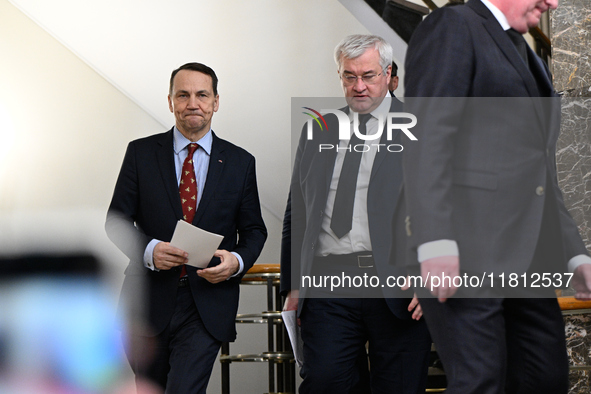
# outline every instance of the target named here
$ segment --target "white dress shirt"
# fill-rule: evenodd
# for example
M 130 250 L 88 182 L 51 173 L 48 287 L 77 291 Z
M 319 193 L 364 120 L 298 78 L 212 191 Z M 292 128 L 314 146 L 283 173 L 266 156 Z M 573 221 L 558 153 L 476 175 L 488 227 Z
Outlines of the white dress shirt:
M 336 193 L 341 171 L 349 142 L 349 140 L 341 140 L 335 162 L 333 174 L 324 211 L 316 252 L 316 256 L 339 255 L 367 251 L 371 251 L 372 247 L 370 238 L 367 205 L 367 195 L 372 167 L 377 153 L 377 148 L 373 147 L 362 154 L 357 181 L 354 202 L 352 224 L 352 229 L 340 239 L 335 235 L 330 226 Z M 367 135 L 375 135 L 378 131 L 378 117 L 385 119 L 390 110 L 391 100 L 389 91 L 379 106 L 371 113 L 372 117 L 366 123 Z M 354 112 L 350 110 L 349 117 L 351 122 L 350 133 L 353 134 L 353 120 Z M 372 142 L 367 142 L 367 146 L 371 146 Z

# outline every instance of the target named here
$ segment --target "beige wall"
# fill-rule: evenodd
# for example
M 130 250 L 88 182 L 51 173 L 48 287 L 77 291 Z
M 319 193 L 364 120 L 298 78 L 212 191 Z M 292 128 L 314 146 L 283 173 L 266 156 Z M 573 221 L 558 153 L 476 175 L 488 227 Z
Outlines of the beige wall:
M 125 148 L 120 138 L 134 138 L 162 130 L 162 125 L 126 97 L 72 53 L 7 1 L 0 0 L 0 138 L 0 249 L 4 252 L 73 248 L 99 250 L 121 272 L 122 255 L 115 252 L 102 230 L 105 214 Z
M 3 124 L 0 128 L 2 147 L 1 166 L 0 210 L 35 210 L 66 207 L 104 207 L 108 202 L 125 146 L 120 143 L 120 135 L 140 136 L 161 130 L 162 126 L 28 18 L 6 1 L 0 1 L 0 108 L 4 115 L 12 120 L 12 129 Z M 5 145 L 8 140 L 10 149 Z
M 264 217 L 270 234 L 260 262 L 278 263 L 282 215 L 287 195 L 290 167 L 290 104 L 292 96 L 337 96 L 341 94 L 332 55 L 333 48 L 346 34 L 368 32 L 337 0 L 319 2 L 311 0 L 196 1 L 147 2 L 134 0 L 93 2 L 75 1 L 0 0 L 0 181 L 0 249 L 3 253 L 42 250 L 91 250 L 103 257 L 110 270 L 114 289 L 118 289 L 127 260 L 106 238 L 103 228 L 104 218 L 127 143 L 133 139 L 163 131 L 174 123 L 166 104 L 167 83 L 171 69 L 188 61 L 201 61 L 212 66 L 220 77 L 220 111 L 214 116 L 213 127 L 220 136 L 244 147 L 255 155 Z M 267 369 L 264 364 L 232 365 L 232 392 L 251 393 L 266 391 Z M 252 353 L 264 350 L 266 342 L 264 326 L 238 327 L 238 342 L 232 346 L 232 352 Z M 241 300 L 240 312 L 259 312 L 266 309 L 264 288 L 244 287 Z M 209 392 L 219 393 L 219 366 L 216 362 Z

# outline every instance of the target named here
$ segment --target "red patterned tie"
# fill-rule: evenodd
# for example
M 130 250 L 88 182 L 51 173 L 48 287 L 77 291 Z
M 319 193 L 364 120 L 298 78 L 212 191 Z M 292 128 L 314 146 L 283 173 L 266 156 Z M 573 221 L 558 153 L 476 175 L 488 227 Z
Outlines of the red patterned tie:
M 186 222 L 191 223 L 195 215 L 197 200 L 197 185 L 193 162 L 193 155 L 195 151 L 200 146 L 196 143 L 192 143 L 188 145 L 188 154 L 183 164 L 181 178 L 179 186 L 179 190 L 182 206 L 183 218 Z M 183 264 L 181 273 L 181 277 L 186 276 L 186 268 Z
M 195 215 L 197 196 L 197 185 L 193 163 L 193 155 L 195 151 L 199 146 L 199 145 L 195 143 L 188 144 L 188 154 L 183 164 L 181 178 L 179 187 L 179 191 L 182 204 L 183 215 L 183 219 L 189 223 L 191 223 Z

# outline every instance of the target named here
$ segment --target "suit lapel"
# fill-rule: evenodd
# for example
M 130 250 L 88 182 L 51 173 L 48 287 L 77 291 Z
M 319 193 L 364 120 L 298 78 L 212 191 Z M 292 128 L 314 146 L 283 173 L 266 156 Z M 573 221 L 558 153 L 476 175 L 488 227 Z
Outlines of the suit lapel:
M 528 45 L 527 49 L 528 51 L 529 66 L 532 74 L 534 78 L 537 83 L 539 92 L 541 97 L 550 97 L 555 96 L 554 92 L 554 88 L 547 69 L 542 59 L 539 58 Z
M 370 178 L 370 182 L 374 177 L 387 154 L 397 154 L 392 152 L 388 152 L 384 147 L 381 147 L 379 151 L 377 152 L 373 163 Z M 386 146 L 391 144 L 400 142 L 400 130 L 398 129 L 393 130 L 392 135 L 392 140 L 390 141 L 387 140 L 387 120 L 384 124 L 384 128 L 380 140 L 380 144 Z M 401 104 L 394 96 L 391 100 L 390 112 L 402 112 Z M 397 170 L 393 169 L 395 171 Z
M 193 224 L 198 223 L 206 210 L 209 203 L 213 197 L 226 162 L 224 149 L 218 137 L 212 132 L 212 145 L 208 171 L 202 196 L 193 221 Z
M 156 152 L 158 162 L 162 179 L 171 204 L 178 221 L 183 217 L 182 209 L 176 176 L 173 147 L 173 128 L 167 133 L 163 137 L 158 143 L 160 145 Z
M 542 120 L 542 129 L 544 132 L 544 137 L 546 142 L 552 130 L 560 130 L 559 126 L 557 129 L 553 128 L 553 118 L 556 113 L 554 110 L 554 100 L 550 97 L 556 97 L 550 76 L 546 66 L 542 59 L 537 56 L 528 45 L 528 55 L 531 72 L 537 83 L 538 89 L 540 93 L 540 99 L 535 101 L 542 109 L 538 114 Z M 560 114 L 560 109 L 557 113 Z
M 513 43 L 489 9 L 480 1 L 477 0 L 467 3 L 474 11 L 484 18 L 483 25 L 491 37 L 521 78 L 529 96 L 534 98 L 541 96 L 536 80 L 526 64 L 523 61 Z M 545 115 L 542 105 L 539 100 L 532 100 L 537 114 L 537 118 L 539 123 L 537 128 L 543 137 L 545 137 Z M 528 47 L 528 56 L 534 56 L 530 59 L 535 61 L 535 54 Z
M 485 21 L 484 25 L 487 30 L 497 45 L 502 51 L 509 62 L 515 69 L 522 79 L 530 97 L 540 97 L 536 82 L 532 74 L 519 55 L 513 43 L 507 35 L 502 29 L 494 17 L 493 17 Z

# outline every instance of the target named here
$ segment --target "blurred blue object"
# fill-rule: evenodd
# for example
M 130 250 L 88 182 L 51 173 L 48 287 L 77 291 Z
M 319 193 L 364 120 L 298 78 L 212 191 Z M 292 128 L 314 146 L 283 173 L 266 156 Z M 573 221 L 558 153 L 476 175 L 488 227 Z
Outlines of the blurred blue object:
M 88 394 L 112 392 L 121 378 L 124 361 L 121 349 L 120 325 L 116 320 L 116 301 L 105 284 L 101 282 L 98 275 L 70 275 L 62 273 L 56 275 L 36 275 L 6 279 L 0 278 L 0 393 L 62 393 Z M 31 386 L 40 388 L 44 391 L 31 391 Z

